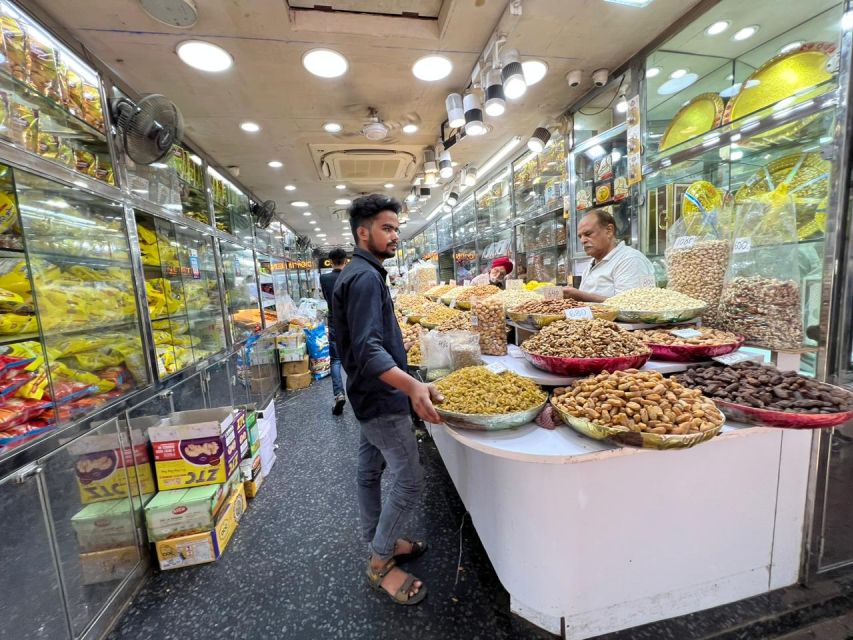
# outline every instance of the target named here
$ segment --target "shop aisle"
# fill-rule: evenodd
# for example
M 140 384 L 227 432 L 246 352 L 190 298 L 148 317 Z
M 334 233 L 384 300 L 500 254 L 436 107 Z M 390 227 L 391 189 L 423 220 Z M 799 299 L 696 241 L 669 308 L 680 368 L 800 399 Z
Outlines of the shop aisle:
M 303 391 L 285 395 L 277 401 L 279 459 L 246 514 L 222 559 L 216 563 L 154 574 L 145 585 L 110 636 L 111 640 L 183 640 L 197 636 L 220 640 L 234 638 L 303 639 L 336 638 L 495 639 L 552 637 L 509 614 L 509 597 L 500 584 L 468 518 L 462 530 L 462 570 L 454 587 L 459 556 L 459 527 L 465 511 L 431 441 L 420 444 L 427 482 L 422 504 L 413 521 L 412 534 L 425 536 L 432 548 L 410 567 L 429 586 L 429 597 L 417 607 L 398 607 L 369 588 L 363 572 L 367 554 L 359 538 L 355 478 L 358 425 L 349 406 L 341 418 L 331 416 L 331 383 L 328 378 Z

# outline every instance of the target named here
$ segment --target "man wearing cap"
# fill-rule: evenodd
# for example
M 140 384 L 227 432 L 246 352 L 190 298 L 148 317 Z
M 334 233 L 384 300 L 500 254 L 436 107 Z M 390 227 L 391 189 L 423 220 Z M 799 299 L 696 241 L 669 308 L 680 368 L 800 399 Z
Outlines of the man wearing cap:
M 491 284 L 503 288 L 505 279 L 513 270 L 514 266 L 511 260 L 506 257 L 500 257 L 493 260 L 489 273 L 480 274 L 471 281 L 471 285 L 480 285 Z

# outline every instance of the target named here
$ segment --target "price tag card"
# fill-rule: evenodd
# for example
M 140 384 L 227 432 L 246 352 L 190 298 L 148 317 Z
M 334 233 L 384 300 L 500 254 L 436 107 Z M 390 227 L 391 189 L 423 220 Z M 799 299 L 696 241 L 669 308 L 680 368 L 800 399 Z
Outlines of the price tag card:
M 450 303 L 450 305 L 449 305 L 451 309 L 455 309 L 457 304 L 457 302 L 456 298 L 453 298 Z
M 523 288 L 523 281 L 520 279 L 506 279 L 505 284 L 506 290 L 518 290 Z
M 656 281 L 655 276 L 651 275 L 645 275 L 640 278 L 639 287 L 644 288 L 656 288 Z
M 750 252 L 751 248 L 751 237 L 742 237 L 734 240 L 732 252 L 735 254 Z
M 593 320 L 593 315 L 590 307 L 579 307 L 577 308 L 571 308 L 565 310 L 565 315 L 566 319 L 573 320 Z
M 538 291 L 543 294 L 545 300 L 563 299 L 563 291 L 561 287 L 543 287 Z
M 702 335 L 700 331 L 690 328 L 682 329 L 671 330 L 670 333 L 678 337 L 685 338 L 690 338 L 697 337 Z
M 737 351 L 712 358 L 713 360 L 728 366 L 741 362 L 749 361 L 756 357 L 755 355 L 747 352 Z
M 519 346 L 515 345 L 508 345 L 507 349 L 510 356 L 514 358 L 523 359 L 524 355 L 522 350 Z
M 470 320 L 470 322 L 471 326 L 476 327 L 478 326 L 478 319 L 476 315 L 471 315 Z
M 200 279 L 201 277 L 198 255 L 196 249 L 191 249 L 189 259 L 192 277 L 194 279 Z
M 691 249 L 695 245 L 696 241 L 696 236 L 682 236 L 677 238 L 673 246 L 673 250 L 684 250 Z
M 486 368 L 491 372 L 495 374 L 500 374 L 508 370 L 502 363 L 496 362 L 495 363 L 489 364 Z

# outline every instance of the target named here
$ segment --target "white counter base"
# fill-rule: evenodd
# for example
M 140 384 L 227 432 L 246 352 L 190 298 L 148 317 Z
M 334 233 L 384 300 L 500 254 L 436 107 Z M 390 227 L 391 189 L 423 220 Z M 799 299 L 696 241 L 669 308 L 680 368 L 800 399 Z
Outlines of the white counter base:
M 577 640 L 714 607 L 795 583 L 798 579 L 811 440 L 811 433 L 757 428 L 732 428 L 708 443 L 686 450 L 660 452 L 621 447 L 589 439 L 563 426 L 551 432 L 531 425 L 504 432 L 463 431 L 431 424 L 431 434 L 501 582 L 510 594 L 512 611 L 556 635 L 565 627 L 566 638 Z

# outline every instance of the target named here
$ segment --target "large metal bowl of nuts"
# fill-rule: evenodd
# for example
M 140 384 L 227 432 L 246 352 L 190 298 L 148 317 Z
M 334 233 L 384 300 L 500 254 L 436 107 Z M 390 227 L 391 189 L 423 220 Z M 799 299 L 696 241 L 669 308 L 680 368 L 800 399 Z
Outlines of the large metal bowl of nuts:
M 652 287 L 630 289 L 607 299 L 606 304 L 617 308 L 619 312 L 617 317 L 619 321 L 634 323 L 657 324 L 684 322 L 700 316 L 708 307 L 706 302 L 672 290 Z
M 565 312 L 559 313 L 528 313 L 514 309 L 507 311 L 507 317 L 511 320 L 519 324 L 528 326 L 532 328 L 540 329 L 553 323 L 560 320 L 566 319 Z M 618 314 L 618 310 L 603 304 L 594 303 L 571 306 L 566 308 L 576 308 L 579 306 L 588 306 L 592 313 L 593 317 L 608 321 L 614 321 Z
M 697 306 L 698 307 L 689 308 L 662 310 L 635 310 L 619 309 L 617 317 L 617 321 L 632 323 L 657 324 L 665 324 L 689 321 L 702 315 L 707 308 L 707 305 Z
M 732 420 L 749 424 L 772 427 L 798 429 L 808 429 L 829 428 L 839 426 L 853 419 L 853 411 L 824 414 L 793 413 L 738 404 L 718 399 L 714 401 L 724 414 Z
M 522 349 L 525 359 L 538 369 L 557 375 L 569 377 L 578 377 L 606 371 L 610 372 L 629 369 L 638 369 L 645 365 L 651 356 L 651 352 L 640 355 L 621 356 L 600 358 L 579 358 L 548 356 L 531 353 Z
M 653 359 L 676 362 L 692 362 L 706 360 L 718 356 L 730 353 L 738 349 L 744 342 L 743 336 L 706 327 L 688 327 L 674 328 L 670 327 L 650 330 L 640 330 L 632 333 L 643 340 L 651 350 Z
M 465 429 L 494 431 L 515 428 L 532 422 L 548 402 L 544 402 L 539 405 L 523 411 L 505 414 L 471 414 L 459 413 L 442 410 L 440 405 L 436 405 L 436 411 L 447 426 Z
M 733 352 L 743 345 L 744 341 L 741 337 L 738 341 L 725 344 L 709 345 L 673 345 L 648 343 L 653 359 L 674 362 L 697 362 Z

